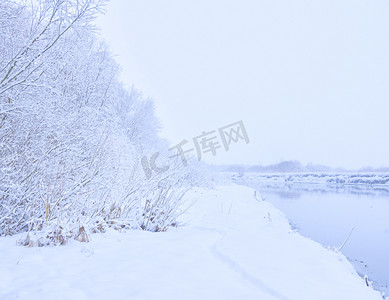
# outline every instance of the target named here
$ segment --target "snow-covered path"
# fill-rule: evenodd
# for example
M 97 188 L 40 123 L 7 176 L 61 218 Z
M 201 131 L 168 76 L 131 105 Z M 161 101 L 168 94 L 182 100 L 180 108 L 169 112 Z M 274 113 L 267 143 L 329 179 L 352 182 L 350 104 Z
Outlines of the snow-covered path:
M 294 299 L 298 300 L 335 299 L 381 299 L 380 294 L 365 285 L 364 280 L 359 277 L 344 256 L 333 252 L 291 230 L 285 217 L 268 203 L 253 198 L 253 190 L 240 186 L 232 185 L 210 190 L 198 189 L 188 194 L 188 199 L 197 201 L 182 218 L 188 225 L 162 233 L 135 231 L 120 233 L 112 231 L 93 235 L 91 243 L 81 243 L 74 241 L 63 247 L 29 248 L 15 246 L 16 237 L 0 238 L 0 299 L 229 299 Z

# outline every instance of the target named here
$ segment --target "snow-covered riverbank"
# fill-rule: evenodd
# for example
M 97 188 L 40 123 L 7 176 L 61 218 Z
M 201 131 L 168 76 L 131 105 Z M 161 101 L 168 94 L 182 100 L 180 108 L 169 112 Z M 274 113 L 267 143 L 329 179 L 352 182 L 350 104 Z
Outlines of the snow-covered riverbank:
M 188 194 L 188 201 L 197 201 L 181 218 L 187 225 L 159 233 L 136 231 L 121 233 L 110 231 L 104 234 L 94 234 L 90 243 L 71 242 L 67 245 L 59 247 L 29 248 L 15 246 L 17 237 L 0 238 L 0 299 L 297 299 L 359 299 L 363 300 L 381 299 L 380 293 L 366 286 L 365 281 L 359 277 L 351 265 L 343 255 L 324 248 L 319 244 L 303 237 L 291 229 L 286 218 L 270 204 L 264 201 L 249 188 L 235 185 L 230 185 L 211 190 L 197 189 Z

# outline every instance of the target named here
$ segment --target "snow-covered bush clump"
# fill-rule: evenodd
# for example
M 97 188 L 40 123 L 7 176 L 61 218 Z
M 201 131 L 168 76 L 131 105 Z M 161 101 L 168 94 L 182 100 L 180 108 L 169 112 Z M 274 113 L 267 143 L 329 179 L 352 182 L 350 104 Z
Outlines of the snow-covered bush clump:
M 15 1 L 3 0 L 0 4 L 0 235 L 11 235 L 23 232 L 30 233 L 22 243 L 42 245 L 53 243 L 64 244 L 69 237 L 87 242 L 90 232 L 104 231 L 106 227 L 123 228 L 140 228 L 146 230 L 159 231 L 175 224 L 183 194 L 191 187 L 191 170 L 180 166 L 146 180 L 140 161 L 142 156 L 166 145 L 158 136 L 158 123 L 154 115 L 152 102 L 135 91 L 128 93 L 117 79 L 118 67 L 104 44 L 97 41 L 91 21 L 103 9 L 104 1 L 93 0 Z

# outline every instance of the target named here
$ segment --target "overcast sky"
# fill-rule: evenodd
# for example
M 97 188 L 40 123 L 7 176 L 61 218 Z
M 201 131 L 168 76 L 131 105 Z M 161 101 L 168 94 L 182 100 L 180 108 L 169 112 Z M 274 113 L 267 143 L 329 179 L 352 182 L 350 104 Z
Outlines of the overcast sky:
M 211 131 L 240 120 L 244 122 L 250 141 L 249 145 L 242 141 L 232 145 L 229 152 L 219 149 L 216 156 L 204 155 L 204 159 L 210 163 L 270 164 L 286 160 L 294 160 L 353 168 L 370 165 L 375 166 L 389 165 L 389 1 L 334 0 L 306 1 L 248 0 L 244 1 L 208 0 L 185 1 L 179 0 L 112 0 L 105 15 L 98 20 L 102 33 L 122 68 L 122 79 L 129 87 L 133 85 L 155 100 L 157 114 L 163 126 L 162 134 L 174 145 L 185 139 L 189 140 L 205 131 Z

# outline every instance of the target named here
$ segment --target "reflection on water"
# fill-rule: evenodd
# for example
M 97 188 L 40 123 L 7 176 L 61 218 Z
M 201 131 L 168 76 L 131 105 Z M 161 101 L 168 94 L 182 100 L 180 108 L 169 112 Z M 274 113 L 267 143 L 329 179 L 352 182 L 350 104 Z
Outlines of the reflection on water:
M 233 180 L 237 183 L 249 186 L 259 191 L 264 199 L 270 202 L 287 216 L 291 223 L 301 234 L 327 246 L 339 248 L 344 242 L 352 231 L 351 235 L 342 250 L 361 276 L 365 276 L 374 281 L 374 287 L 389 295 L 389 186 L 357 185 L 348 186 L 308 183 L 265 183 L 259 175 L 256 181 L 252 174 L 249 178 L 233 176 Z

